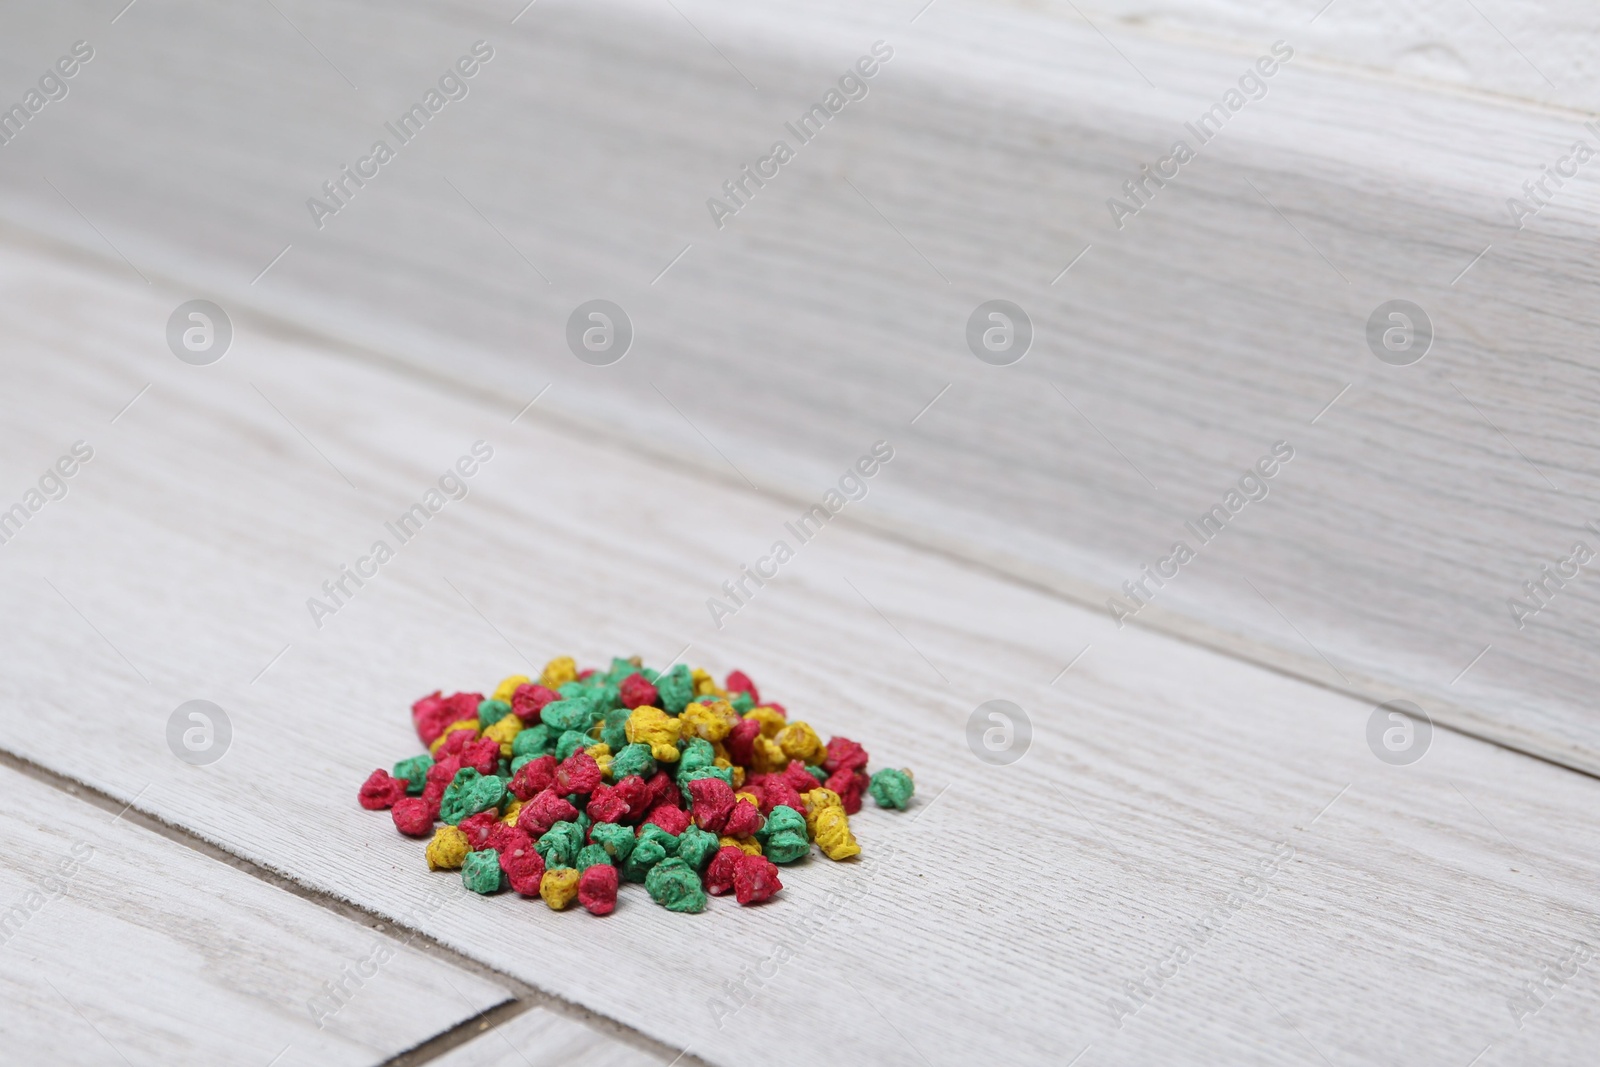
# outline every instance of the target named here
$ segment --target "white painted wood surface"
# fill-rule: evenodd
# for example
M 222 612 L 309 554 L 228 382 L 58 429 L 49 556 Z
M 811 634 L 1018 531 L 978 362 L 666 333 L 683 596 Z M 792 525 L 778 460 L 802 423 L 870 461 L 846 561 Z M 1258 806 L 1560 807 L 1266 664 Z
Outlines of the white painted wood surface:
M 96 1064 L 113 1063 L 312 1065 L 380 1063 L 509 998 L 505 988 L 405 943 L 409 931 L 380 932 L 356 923 L 7 767 L 0 765 L 0 830 L 7 844 L 0 858 L 0 992 L 6 1007 L 0 1022 L 8 1063 Z
M 1509 999 L 1598 930 L 1596 781 L 1448 731 L 1409 769 L 1379 763 L 1364 741 L 1371 705 L 1139 628 L 1109 634 L 1092 611 L 842 522 L 814 540 L 720 632 L 707 620 L 704 598 L 781 534 L 794 506 L 621 450 L 545 408 L 476 395 L 240 313 L 232 352 L 211 368 L 185 367 L 165 351 L 161 329 L 179 293 L 13 240 L 0 253 L 0 318 L 11 332 L 0 366 L 0 477 L 15 495 L 71 440 L 92 440 L 96 458 L 0 552 L 0 746 L 78 777 L 286 875 L 418 928 L 477 959 L 712 1063 L 743 1062 L 753 1040 L 773 1064 L 1016 1062 L 1102 1064 L 1432 1063 L 1572 1062 L 1592 1051 L 1600 1009 L 1592 967 L 1565 981 L 1519 1029 Z M 367 770 L 413 750 L 405 704 L 434 687 L 479 686 L 563 651 L 591 661 L 621 650 L 664 662 L 688 646 L 688 661 L 749 671 L 774 700 L 917 774 L 920 798 L 906 814 L 868 809 L 854 822 L 872 867 L 813 860 L 785 872 L 786 892 L 761 909 L 717 901 L 702 916 L 672 916 L 631 889 L 607 920 L 503 896 L 429 913 L 425 895 L 454 876 L 425 872 L 419 847 L 353 801 Z M 303 603 L 478 438 L 496 447 L 465 500 L 451 503 L 319 632 Z M 991 698 L 1016 700 L 1033 718 L 1033 747 L 1011 768 L 979 763 L 964 740 L 969 713 Z M 234 724 L 231 749 L 205 769 L 176 761 L 163 734 L 173 708 L 199 696 L 222 704 Z M 806 936 L 796 956 L 730 1017 L 714 1009 L 743 968 Z M 1191 958 L 1157 989 L 1149 977 L 1177 948 Z M 1148 1004 L 1128 1015 L 1131 981 L 1146 982 Z M 880 478 L 918 459 L 909 442 Z M 1210 915 L 1220 930 L 1202 938 L 1191 925 Z
M 1018 7 L 1044 7 L 1062 19 L 1089 19 L 1121 44 L 1129 33 L 1154 32 L 1239 45 L 1283 36 L 1319 61 L 1446 87 L 1527 99 L 1567 108 L 1600 109 L 1600 84 L 1592 47 L 1600 28 L 1600 14 L 1579 0 L 1472 0 L 1471 4 L 1432 0 L 1393 5 L 1376 0 L 1098 0 L 1075 7 L 1060 0 L 1019 0 Z
M 544 0 L 521 14 L 497 3 L 202 8 L 191 3 L 139 4 L 115 22 L 86 1 L 6 14 L 8 60 L 33 71 L 78 36 L 104 42 L 71 90 L 2 151 L 0 215 L 195 294 L 286 317 L 495 395 L 512 410 L 554 381 L 544 404 L 603 436 L 802 500 L 874 438 L 895 439 L 904 456 L 858 513 L 903 538 L 988 565 L 1095 608 L 1102 639 L 1117 637 L 1104 601 L 1161 556 L 1278 439 L 1298 450 L 1266 501 L 1252 506 L 1138 617 L 1140 622 L 1372 700 L 1408 695 L 1444 722 L 1599 773 L 1600 723 L 1590 709 L 1600 600 L 1579 580 L 1521 630 L 1506 606 L 1597 519 L 1591 234 L 1600 201 L 1585 170 L 1519 233 L 1505 203 L 1587 133 L 1573 114 L 1366 76 L 1297 57 L 1121 231 L 1105 202 L 1229 90 L 1275 38 L 1276 8 L 1202 43 L 1159 21 L 1093 28 L 1059 8 L 941 2 L 919 16 L 901 1 L 780 3 Z M 498 50 L 471 89 L 319 231 L 305 202 L 479 37 Z M 704 204 L 880 38 L 897 49 L 871 86 L 720 232 Z M 1028 307 L 1039 332 L 1033 352 L 1012 368 L 982 366 L 966 351 L 962 327 L 976 303 L 1001 295 Z M 600 294 L 623 303 L 637 327 L 633 352 L 612 368 L 579 365 L 562 341 L 568 314 Z M 1395 296 L 1424 304 L 1439 333 L 1432 353 L 1409 369 L 1378 364 L 1362 337 L 1368 315 Z M 1470 9 L 1431 5 L 1393 17 L 1457 21 L 1481 45 Z M 1554 35 L 1586 57 L 1593 34 L 1547 6 Z M 1316 26 L 1361 25 L 1373 8 L 1342 0 Z M 1590 84 L 1584 58 L 1555 73 L 1561 86 Z M 1515 39 L 1512 12 L 1480 4 Z
M 534 1008 L 509 1020 L 473 1041 L 455 1049 L 434 1061 L 441 1067 L 623 1067 L 660 1067 L 665 1061 L 596 1032 L 593 1028 L 548 1009 Z

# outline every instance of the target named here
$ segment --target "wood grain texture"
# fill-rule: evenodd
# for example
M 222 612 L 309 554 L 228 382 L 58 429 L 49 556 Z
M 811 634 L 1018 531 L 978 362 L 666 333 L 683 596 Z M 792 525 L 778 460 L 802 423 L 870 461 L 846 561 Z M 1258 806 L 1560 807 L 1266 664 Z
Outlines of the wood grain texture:
M 1600 202 L 1586 170 L 1519 232 L 1505 202 L 1586 132 L 1574 117 L 1293 62 L 1120 231 L 1105 204 L 1236 82 L 1277 33 L 1245 48 L 1119 30 L 1113 43 L 1060 11 L 941 3 L 912 24 L 903 3 L 582 3 L 546 0 L 516 21 L 498 5 L 333 3 L 290 13 L 304 36 L 266 7 L 220 13 L 185 3 L 140 5 L 102 33 L 102 54 L 5 151 L 0 214 L 196 294 L 286 317 L 497 395 L 513 411 L 553 381 L 546 405 L 606 436 L 801 500 L 878 436 L 904 442 L 904 458 L 859 512 L 894 534 L 998 569 L 1095 608 L 1110 639 L 1106 599 L 1160 558 L 1279 439 L 1298 451 L 1273 487 L 1157 596 L 1138 621 L 1373 700 L 1409 695 L 1442 721 L 1598 773 L 1600 726 L 1590 707 L 1600 599 L 1580 580 L 1520 629 L 1507 602 L 1569 552 L 1597 508 L 1591 230 Z M 497 56 L 394 162 L 318 230 L 305 203 L 476 38 L 493 41 Z M 761 153 L 878 38 L 897 49 L 872 86 L 719 232 L 705 200 Z M 565 321 L 578 303 L 602 295 L 623 303 L 637 327 L 633 353 L 612 368 L 581 366 L 564 347 Z M 999 295 L 1030 309 L 1038 342 L 1015 367 L 983 366 L 966 351 L 962 328 L 976 303 Z M 1363 340 L 1367 316 L 1395 296 L 1421 302 L 1439 335 L 1425 361 L 1407 369 L 1378 364 Z M 30 70 L 105 16 L 83 2 L 8 14 L 14 60 Z
M 160 331 L 176 295 L 13 244 L 0 251 L 0 314 L 13 330 L 1 364 L 0 479 L 17 493 L 71 440 L 92 439 L 96 458 L 0 552 L 0 699 L 17 713 L 0 721 L 0 745 L 97 786 L 290 877 L 411 925 L 483 962 L 716 1064 L 743 1062 L 753 1041 L 773 1064 L 1010 1062 L 1102 1064 L 1453 1063 L 1571 1062 L 1592 1049 L 1600 1008 L 1592 966 L 1561 982 L 1537 1013 L 1513 1013 L 1512 998 L 1600 930 L 1592 889 L 1600 869 L 1595 780 L 1444 730 L 1421 762 L 1404 769 L 1379 763 L 1365 743 L 1371 705 L 1140 628 L 1109 634 L 1093 612 L 951 560 L 882 538 L 841 517 L 719 631 L 704 600 L 782 533 L 793 505 L 620 450 L 542 408 L 496 404 L 240 314 L 234 350 L 211 368 L 185 367 L 165 352 Z M 821 731 L 859 738 L 881 763 L 914 768 L 919 798 L 905 814 L 868 808 L 855 820 L 864 862 L 836 866 L 817 857 L 785 871 L 786 892 L 759 909 L 718 900 L 701 916 L 669 915 L 632 887 L 604 921 L 505 896 L 428 909 L 427 897 L 455 879 L 424 870 L 420 846 L 353 802 L 370 767 L 413 751 L 405 705 L 435 687 L 481 686 L 563 651 L 590 662 L 617 651 L 744 670 Z M 319 631 L 304 602 L 479 438 L 496 448 L 464 500 L 451 502 Z M 209 768 L 183 765 L 168 751 L 164 726 L 176 705 L 199 696 L 222 704 L 234 724 L 231 748 Z M 1012 767 L 980 763 L 965 740 L 972 710 L 994 697 L 1017 701 L 1033 720 L 1032 748 Z M 917 458 L 913 441 L 879 477 Z M 64 753 L 59 736 L 94 738 Z
M 7 844 L 0 862 L 0 989 L 7 1007 L 0 1029 L 11 1051 L 0 1057 L 10 1062 L 77 1064 L 120 1063 L 306 1065 L 379 1063 L 508 998 L 506 989 L 403 943 L 405 938 L 367 928 L 2 765 L 0 787 L 6 797 L 0 827 Z
M 441 1067 L 567 1067 L 578 1064 L 588 1067 L 660 1067 L 665 1061 L 628 1046 L 583 1024 L 550 1010 L 535 1008 L 511 1019 L 434 1061 Z
M 1516 3 L 1474 3 L 1470 6 L 1435 0 L 1396 6 L 1372 0 L 1095 0 L 1078 10 L 1058 0 L 1018 0 L 1018 7 L 1044 7 L 1062 19 L 1091 18 L 1121 44 L 1126 35 L 1153 32 L 1239 44 L 1286 37 L 1316 60 L 1443 87 L 1543 102 L 1555 106 L 1592 111 L 1600 106 L 1600 77 L 1590 45 L 1600 31 L 1600 21 L 1593 7 L 1574 0 L 1520 0 Z

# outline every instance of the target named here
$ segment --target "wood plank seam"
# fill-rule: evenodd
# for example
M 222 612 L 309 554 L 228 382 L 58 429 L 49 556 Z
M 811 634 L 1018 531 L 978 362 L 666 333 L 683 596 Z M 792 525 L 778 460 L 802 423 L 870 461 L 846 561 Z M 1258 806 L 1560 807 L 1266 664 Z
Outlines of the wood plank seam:
M 709 1067 L 703 1060 L 589 1009 L 486 965 L 415 929 L 403 927 L 382 915 L 327 892 L 310 888 L 280 873 L 231 852 L 181 826 L 170 824 L 149 812 L 79 780 L 44 767 L 1 747 L 0 764 L 65 794 L 102 810 L 284 891 L 411 948 L 505 985 L 514 995 L 514 999 L 477 1012 L 469 1018 L 384 1062 L 383 1067 L 418 1067 L 480 1037 L 501 1024 L 537 1007 L 574 1019 L 620 1041 L 669 1062 Z M 405 928 L 405 937 L 396 936 Z

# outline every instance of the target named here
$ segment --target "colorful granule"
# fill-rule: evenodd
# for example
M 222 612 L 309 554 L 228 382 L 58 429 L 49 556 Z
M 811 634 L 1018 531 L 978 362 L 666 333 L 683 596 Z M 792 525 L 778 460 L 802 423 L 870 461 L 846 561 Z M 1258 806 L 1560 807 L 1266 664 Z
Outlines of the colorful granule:
M 510 675 L 491 694 L 434 692 L 412 705 L 413 724 L 424 751 L 371 773 L 357 792 L 362 808 L 389 811 L 400 834 L 427 839 L 424 858 L 429 870 L 457 872 L 467 889 L 486 896 L 508 890 L 564 911 L 575 902 L 595 916 L 614 911 L 621 883 L 640 883 L 651 899 L 671 911 L 695 913 L 706 909 L 709 896 L 731 895 L 743 906 L 767 900 L 783 888 L 778 867 L 806 859 L 814 846 L 831 861 L 847 861 L 862 851 L 849 823 L 869 793 L 880 808 L 904 810 L 915 792 L 911 771 L 887 768 L 869 774 L 867 750 L 847 737 L 822 738 L 807 722 L 791 721 L 782 705 L 762 702 L 754 682 L 737 670 L 720 687 L 708 672 L 679 665 L 659 674 L 634 659 L 614 659 L 608 669 L 580 669 L 572 657 L 557 657 L 538 676 Z

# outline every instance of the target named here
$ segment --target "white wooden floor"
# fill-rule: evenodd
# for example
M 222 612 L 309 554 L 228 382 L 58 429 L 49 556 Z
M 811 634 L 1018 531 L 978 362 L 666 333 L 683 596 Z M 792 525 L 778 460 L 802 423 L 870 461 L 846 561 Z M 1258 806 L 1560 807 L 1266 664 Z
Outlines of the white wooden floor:
M 95 850 L 0 950 L 4 1036 L 68 1063 L 382 1063 L 711 1062 L 934 1064 L 1500 1064 L 1589 1062 L 1600 1025 L 1600 979 L 1571 953 L 1600 937 L 1595 780 L 1443 729 L 1414 766 L 1383 764 L 1365 742 L 1371 705 L 1135 627 L 1109 635 L 1102 616 L 968 565 L 836 522 L 719 631 L 704 600 L 779 535 L 798 505 L 621 450 L 517 397 L 474 393 L 241 312 L 230 354 L 209 368 L 181 365 L 165 348 L 164 321 L 188 293 L 138 281 L 117 266 L 11 234 L 0 248 L 0 499 L 8 505 L 79 439 L 95 449 L 62 500 L 49 503 L 0 551 L 0 779 L 7 790 L 0 909 L 22 901 L 81 840 Z M 870 864 L 802 863 L 770 906 L 673 916 L 631 891 L 604 921 L 509 897 L 462 899 L 452 875 L 427 873 L 417 846 L 353 800 L 365 773 L 413 750 L 406 704 L 430 689 L 482 686 L 565 651 L 591 662 L 618 652 L 665 662 L 680 654 L 719 673 L 737 667 L 820 730 L 859 738 L 881 763 L 914 768 L 919 797 L 905 814 L 866 808 L 854 824 Z M 304 603 L 478 439 L 495 448 L 464 501 L 452 502 L 319 631 Z M 232 722 L 231 747 L 209 767 L 180 763 L 165 741 L 168 715 L 191 698 L 217 702 Z M 1010 767 L 979 762 L 964 739 L 972 709 L 1000 697 L 1027 709 L 1032 747 Z M 319 1031 L 307 1002 L 380 945 L 394 957 Z M 734 1014 L 713 1010 L 728 984 L 783 943 L 804 946 Z M 1511 1006 L 1539 981 L 1543 1006 Z

